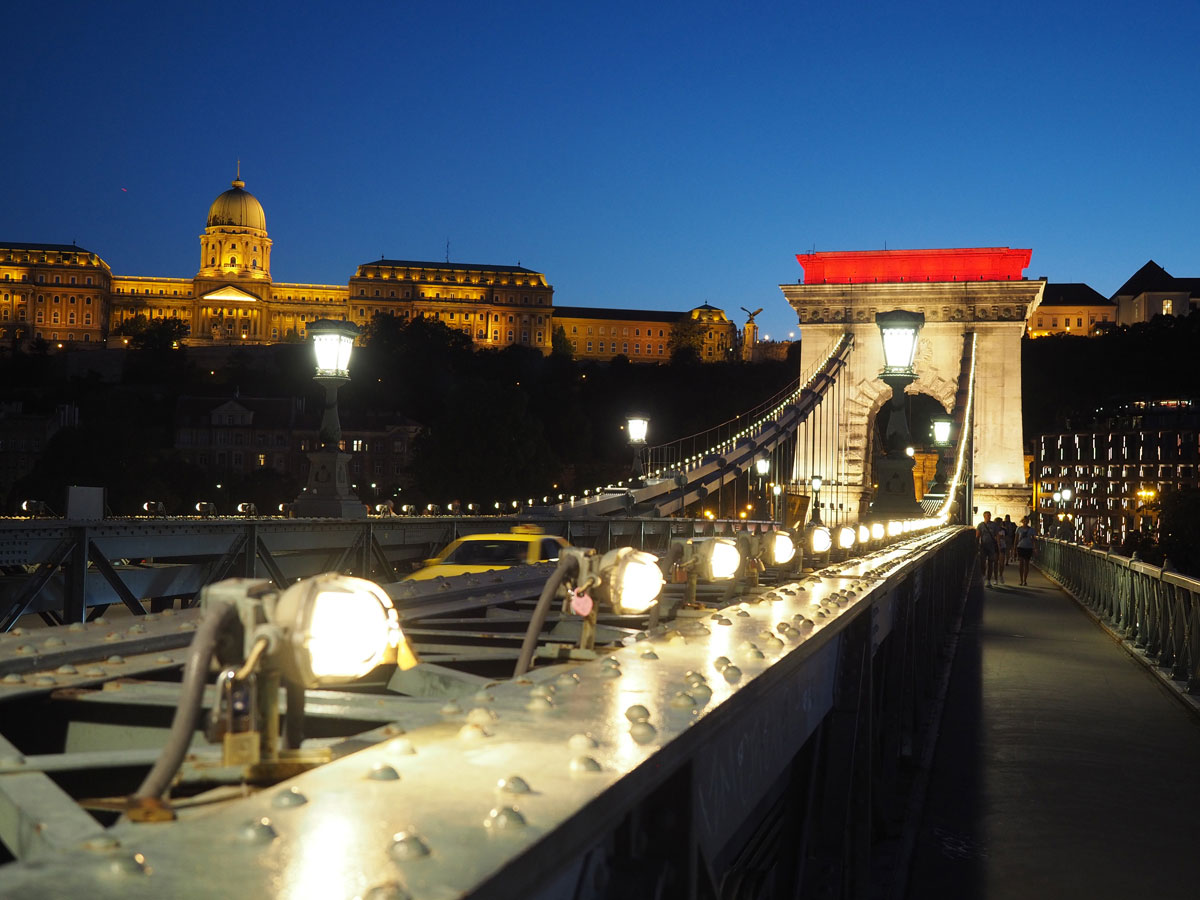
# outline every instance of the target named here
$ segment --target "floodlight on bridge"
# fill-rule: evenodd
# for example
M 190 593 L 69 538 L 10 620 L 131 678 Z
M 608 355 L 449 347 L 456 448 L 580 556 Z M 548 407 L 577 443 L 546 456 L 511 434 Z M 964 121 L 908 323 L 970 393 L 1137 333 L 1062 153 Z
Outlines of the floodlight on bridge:
M 154 516 L 166 516 L 165 504 L 161 501 L 146 501 L 143 505 L 143 510 L 147 515 Z
M 871 539 L 875 541 L 881 540 L 885 537 L 886 531 L 884 523 L 880 522 L 875 522 L 871 524 L 870 529 Z
M 785 531 L 775 531 L 766 536 L 766 544 L 767 556 L 773 566 L 780 566 L 789 563 L 795 557 L 796 549 L 795 544 L 790 534 Z
M 258 513 L 256 504 L 252 502 L 243 502 L 238 504 L 237 509 L 238 515 L 249 516 L 257 516 Z
M 830 530 L 821 524 L 815 527 L 811 527 L 809 534 L 809 545 L 811 550 L 815 553 L 822 554 L 830 551 L 833 545 L 833 539 Z
M 859 544 L 868 544 L 872 538 L 872 532 L 870 527 L 865 524 L 859 524 L 857 531 L 857 540 Z
M 304 688 L 353 681 L 382 664 L 394 663 L 404 669 L 418 663 L 400 628 L 397 613 L 387 594 L 371 581 L 330 573 L 303 580 L 281 591 L 264 579 L 234 578 L 210 584 L 200 592 L 201 617 L 192 640 L 182 678 L 181 695 L 163 751 L 127 806 L 133 818 L 140 809 L 155 807 L 172 782 L 194 736 L 211 662 L 215 658 L 222 669 L 218 684 L 227 686 L 230 693 L 216 700 L 209 738 L 224 743 L 224 765 L 256 768 L 257 776 L 278 780 L 330 759 L 327 749 L 302 756 Z M 285 734 L 290 756 L 281 762 L 278 742 L 262 735 L 278 735 L 279 705 L 278 683 L 281 678 L 289 684 Z M 234 689 L 249 696 L 249 709 L 237 716 L 232 715 Z M 268 688 L 257 691 L 260 677 Z
M 216 516 L 216 507 L 212 502 L 204 501 L 200 501 L 195 504 L 195 510 L 200 516 L 206 518 Z
M 841 525 L 837 531 L 837 542 L 839 549 L 848 550 L 854 546 L 856 538 L 855 529 L 848 525 Z
M 590 589 L 596 599 L 607 601 L 618 614 L 640 613 L 649 609 L 661 593 L 664 582 L 662 573 L 658 566 L 656 557 L 649 553 L 628 547 L 623 547 L 608 552 L 598 557 L 589 557 L 588 576 L 593 583 Z

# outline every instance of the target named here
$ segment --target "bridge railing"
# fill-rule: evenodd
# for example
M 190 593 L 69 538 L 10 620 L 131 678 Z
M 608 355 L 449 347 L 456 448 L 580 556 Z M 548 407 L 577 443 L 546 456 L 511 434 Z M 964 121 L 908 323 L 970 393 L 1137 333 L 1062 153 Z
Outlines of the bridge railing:
M 1152 665 L 1165 670 L 1191 694 L 1200 694 L 1200 581 L 1162 567 L 1151 565 L 1107 551 L 1053 539 L 1040 541 L 1040 565 L 1044 571 L 1058 581 L 1105 624 L 1141 652 Z
M 0 895 L 40 900 L 53 897 L 404 896 L 539 900 L 561 897 L 864 897 L 870 892 L 873 865 L 896 853 L 880 854 L 876 842 L 900 832 L 915 765 L 927 756 L 940 676 L 963 597 L 979 580 L 974 534 L 968 529 L 946 528 L 920 535 L 750 598 L 722 615 L 671 623 L 593 662 L 535 670 L 530 678 L 474 687 L 452 706 L 372 697 L 372 703 L 387 703 L 396 720 L 356 738 L 357 749 L 274 788 L 235 796 L 162 826 L 120 822 L 98 835 L 82 823 L 72 832 L 30 828 L 47 847 L 0 870 Z M 4 775 L 0 790 L 19 787 L 18 775 Z M 220 866 L 203 865 L 218 852 Z

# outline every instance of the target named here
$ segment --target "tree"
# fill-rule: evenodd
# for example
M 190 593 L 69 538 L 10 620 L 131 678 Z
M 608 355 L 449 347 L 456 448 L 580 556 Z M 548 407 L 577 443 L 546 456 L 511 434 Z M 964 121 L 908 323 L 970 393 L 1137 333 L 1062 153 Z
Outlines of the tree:
M 679 363 L 688 364 L 701 362 L 702 356 L 704 327 L 699 321 L 688 316 L 684 316 L 675 322 L 672 328 L 668 346 L 672 363 Z
M 551 355 L 557 357 L 562 357 L 573 358 L 575 352 L 563 326 L 559 325 L 554 328 L 552 334 L 552 344 Z

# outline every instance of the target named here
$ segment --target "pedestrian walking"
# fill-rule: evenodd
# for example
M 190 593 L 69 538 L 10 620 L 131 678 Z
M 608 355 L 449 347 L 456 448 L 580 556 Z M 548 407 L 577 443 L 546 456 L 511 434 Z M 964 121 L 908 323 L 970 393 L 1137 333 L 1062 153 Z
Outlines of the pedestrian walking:
M 996 571 L 996 562 L 998 549 L 997 538 L 997 523 L 992 523 L 990 511 L 984 511 L 982 521 L 977 527 L 977 539 L 983 572 L 987 586 L 991 587 Z
M 1035 537 L 1034 530 L 1030 524 L 1029 517 L 1024 517 L 1016 532 L 1016 550 L 1019 567 L 1020 585 L 1027 586 L 1030 563 L 1035 547 Z

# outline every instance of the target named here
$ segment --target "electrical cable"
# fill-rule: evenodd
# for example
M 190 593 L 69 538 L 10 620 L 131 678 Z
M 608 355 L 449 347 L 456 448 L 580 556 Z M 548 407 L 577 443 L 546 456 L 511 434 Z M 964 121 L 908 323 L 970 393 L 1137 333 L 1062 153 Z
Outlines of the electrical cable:
M 531 666 L 538 639 L 551 603 L 559 587 L 569 574 L 579 575 L 579 560 L 573 555 L 565 555 L 560 560 L 554 571 L 547 580 L 540 595 L 527 628 L 512 678 L 518 678 L 525 674 Z

